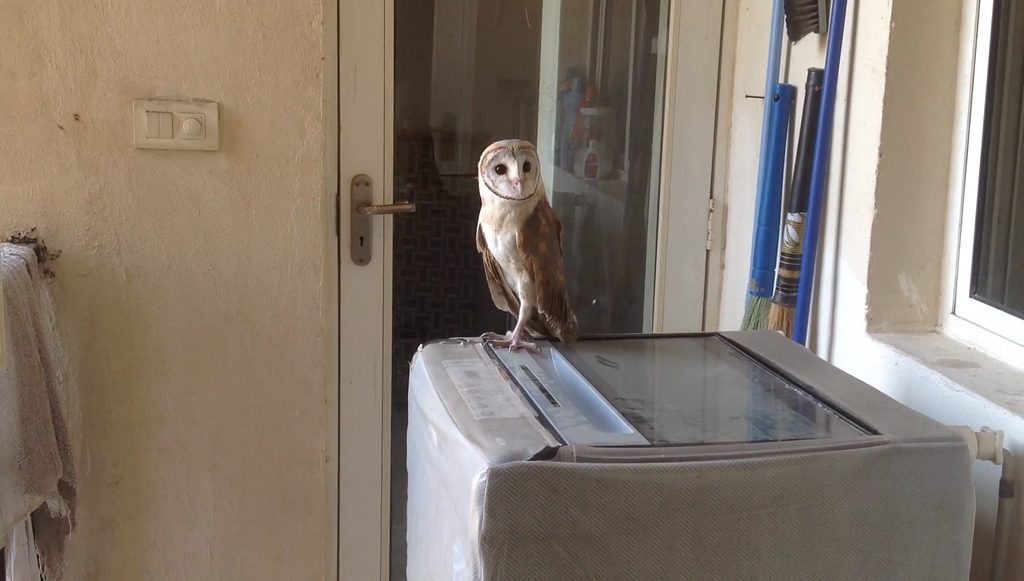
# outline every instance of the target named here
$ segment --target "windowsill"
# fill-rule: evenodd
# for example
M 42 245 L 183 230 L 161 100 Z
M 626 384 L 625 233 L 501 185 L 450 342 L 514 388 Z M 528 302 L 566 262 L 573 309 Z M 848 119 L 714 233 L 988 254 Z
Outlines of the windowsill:
M 1024 417 L 1024 371 L 941 331 L 918 333 L 882 333 L 869 335 L 875 340 L 912 359 L 966 391 L 974 394 L 996 405 L 1017 416 Z

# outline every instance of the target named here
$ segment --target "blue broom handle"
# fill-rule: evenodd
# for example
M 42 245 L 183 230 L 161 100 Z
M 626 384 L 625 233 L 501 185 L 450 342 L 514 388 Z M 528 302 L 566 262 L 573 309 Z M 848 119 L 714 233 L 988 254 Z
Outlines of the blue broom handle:
M 803 251 L 792 338 L 796 342 L 806 345 L 807 334 L 814 280 L 822 207 L 825 195 L 830 153 L 836 95 L 847 4 L 847 0 L 833 0 L 822 92 L 818 132 L 815 144 L 814 157 L 804 237 Z
M 769 94 L 772 98 L 769 102 L 771 113 L 769 124 L 770 130 L 769 141 L 765 156 L 767 160 L 765 180 L 759 197 L 755 221 L 754 247 L 752 252 L 750 288 L 747 290 L 750 296 L 770 298 L 774 290 L 776 264 L 777 260 L 783 197 L 783 187 L 786 159 L 787 141 L 790 125 L 790 118 L 796 87 L 785 83 L 776 83 Z
M 756 185 L 758 197 L 765 191 L 764 184 L 767 171 L 767 152 L 769 145 L 769 132 L 771 109 L 771 99 L 775 86 L 779 80 L 783 37 L 785 20 L 784 5 L 784 0 L 774 0 L 773 4 L 769 45 L 769 54 L 765 78 L 765 82 L 757 180 Z

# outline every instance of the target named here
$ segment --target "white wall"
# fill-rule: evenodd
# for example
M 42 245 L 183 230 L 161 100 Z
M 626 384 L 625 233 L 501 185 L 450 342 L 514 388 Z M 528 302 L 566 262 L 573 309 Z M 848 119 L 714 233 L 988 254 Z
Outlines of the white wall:
M 78 526 L 69 548 L 71 580 L 314 580 L 324 578 L 328 519 L 325 468 L 331 296 L 325 177 L 323 4 L 319 0 L 222 2 L 195 0 L 174 2 L 5 0 L 0 11 L 0 233 L 37 225 L 51 247 L 64 251 L 55 264 L 54 293 L 78 374 L 85 440 Z M 140 151 L 132 149 L 131 99 L 164 96 L 220 100 L 222 148 L 219 152 Z
M 956 201 L 963 128 L 964 63 L 970 56 L 961 27 L 972 20 L 971 0 L 864 0 L 850 2 L 837 102 L 831 170 L 823 229 L 811 347 L 820 355 L 900 401 L 947 424 L 986 425 L 1006 431 L 1009 448 L 1024 458 L 1024 390 L 998 390 L 997 385 L 1024 385 L 1017 370 L 935 332 L 950 304 L 944 270 L 954 243 L 947 234 L 948 208 Z M 737 0 L 736 45 L 726 186 L 716 194 L 726 206 L 719 329 L 739 329 L 744 306 L 753 222 L 761 101 L 744 97 L 763 93 L 771 3 L 763 0 Z M 998 467 L 978 464 L 976 482 L 979 504 L 973 579 L 987 579 Z M 792 48 L 787 58 L 789 82 L 799 87 L 800 98 L 795 110 L 799 115 L 807 66 L 824 66 L 824 42 L 813 34 Z M 1011 575 L 1024 576 L 1024 541 L 1019 523 L 1012 542 Z M 1018 506 L 1018 523 L 1024 514 Z

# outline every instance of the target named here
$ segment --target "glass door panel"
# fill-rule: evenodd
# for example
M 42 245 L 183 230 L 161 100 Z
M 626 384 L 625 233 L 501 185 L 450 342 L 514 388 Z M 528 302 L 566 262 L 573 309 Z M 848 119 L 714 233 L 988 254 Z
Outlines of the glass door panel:
M 654 287 L 654 253 L 658 208 L 669 0 L 394 0 L 394 199 L 415 202 L 416 213 L 394 216 L 393 229 L 391 579 L 405 579 L 405 421 L 409 362 L 420 344 L 436 338 L 508 331 L 515 321 L 493 305 L 475 246 L 475 228 L 480 205 L 475 167 L 481 151 L 494 140 L 517 138 L 533 142 L 539 150 L 542 175 L 553 207 L 562 222 L 562 243 L 570 301 L 583 334 L 651 331 Z

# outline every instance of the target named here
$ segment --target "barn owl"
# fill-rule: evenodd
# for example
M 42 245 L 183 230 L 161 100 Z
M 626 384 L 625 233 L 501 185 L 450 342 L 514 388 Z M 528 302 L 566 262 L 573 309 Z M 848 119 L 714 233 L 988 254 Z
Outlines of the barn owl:
M 568 344 L 576 339 L 577 320 L 569 305 L 563 268 L 561 244 L 561 225 L 549 203 L 540 172 L 536 149 L 531 143 L 520 140 L 502 140 L 491 144 L 481 154 L 478 165 L 478 185 L 481 201 L 476 238 L 477 249 L 482 256 L 485 275 L 493 302 L 498 308 L 518 318 L 514 330 L 504 335 L 486 333 L 481 337 L 496 346 L 535 351 L 537 346 L 529 339 L 554 337 Z

